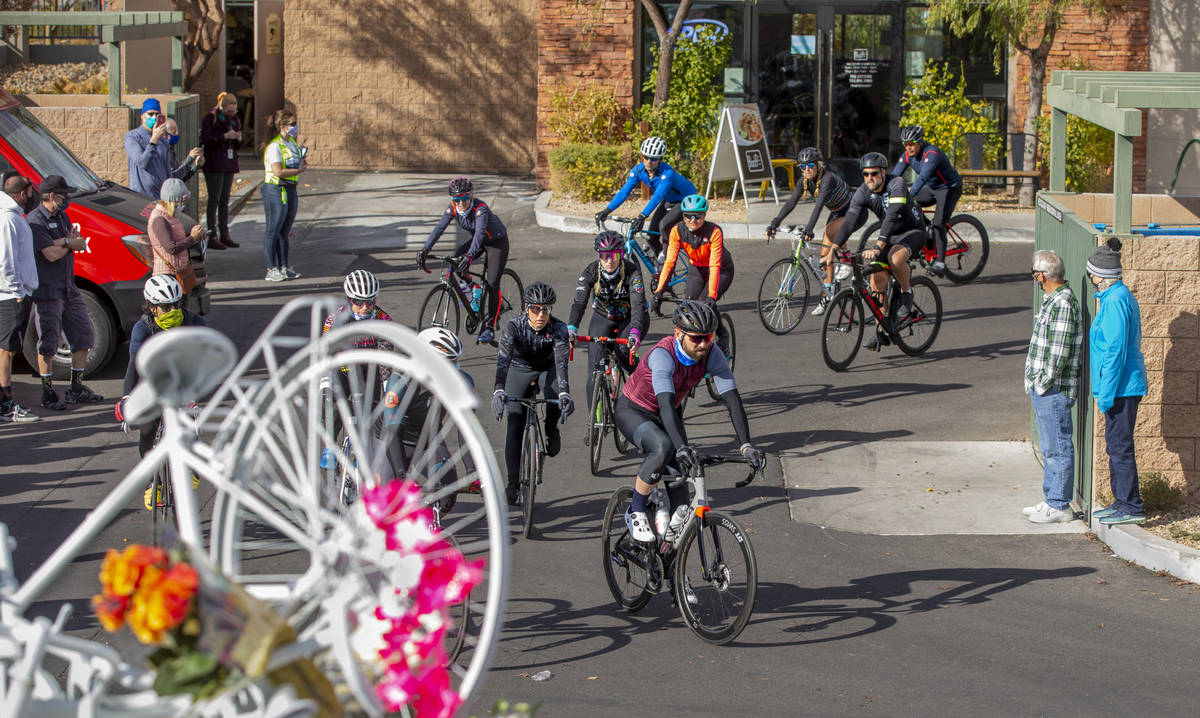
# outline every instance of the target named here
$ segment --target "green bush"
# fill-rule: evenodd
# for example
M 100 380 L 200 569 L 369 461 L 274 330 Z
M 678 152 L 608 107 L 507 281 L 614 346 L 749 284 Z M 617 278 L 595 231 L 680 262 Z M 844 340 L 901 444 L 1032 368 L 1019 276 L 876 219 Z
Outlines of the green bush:
M 1183 501 L 1183 491 L 1170 483 L 1168 479 L 1159 472 L 1145 472 L 1139 476 L 1139 491 L 1146 511 L 1168 511 L 1180 505 Z
M 1066 154 L 1065 183 L 1067 191 L 1078 192 L 1112 192 L 1111 168 L 1114 145 L 1114 132 L 1068 113 L 1066 127 Z M 1048 149 L 1050 142 L 1050 117 L 1038 117 L 1037 132 L 1041 146 Z M 1039 168 L 1045 167 L 1048 172 L 1048 153 L 1043 153 Z
M 948 62 L 929 60 L 921 77 L 910 80 L 901 97 L 902 114 L 900 125 L 922 125 L 926 141 L 942 149 L 956 165 L 960 164 L 954 153 L 960 149 L 966 153 L 965 135 L 977 132 L 985 135 L 984 160 L 986 165 L 994 166 L 999 162 L 1003 149 L 1003 142 L 995 120 L 987 116 L 989 105 L 984 101 L 972 102 L 965 95 L 965 81 L 961 75 L 950 71 Z
M 624 181 L 628 170 L 636 161 L 637 149 L 631 145 L 606 145 L 590 143 L 568 143 L 550 150 L 548 160 L 551 171 L 551 185 L 553 190 L 579 200 L 590 201 L 610 198 Z
M 661 106 L 643 105 L 638 112 L 638 118 L 649 123 L 650 134 L 662 137 L 668 145 L 667 161 L 695 182 L 700 177 L 706 176 L 724 96 L 722 74 L 732 50 L 729 34 L 719 34 L 712 26 L 700 26 L 693 38 L 681 37 L 673 55 L 668 100 Z M 657 80 L 658 46 L 654 45 L 650 65 L 653 69 L 642 90 L 653 92 Z
M 551 96 L 550 103 L 553 112 L 547 120 L 547 127 L 560 137 L 564 143 L 617 145 L 626 141 L 632 131 L 632 115 L 629 109 L 619 103 L 612 88 L 595 85 L 570 90 L 558 89 Z

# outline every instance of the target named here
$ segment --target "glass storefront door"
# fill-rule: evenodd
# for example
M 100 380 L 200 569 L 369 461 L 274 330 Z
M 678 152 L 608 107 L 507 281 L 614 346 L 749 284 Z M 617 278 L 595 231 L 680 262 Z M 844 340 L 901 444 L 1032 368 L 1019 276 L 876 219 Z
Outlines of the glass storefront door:
M 895 6 L 862 5 L 814 6 L 803 13 L 764 4 L 757 16 L 757 43 L 754 92 L 764 119 L 773 158 L 794 158 L 802 146 L 818 146 L 832 164 L 857 185 L 857 159 L 868 151 L 878 151 L 892 157 L 890 141 L 899 112 L 896 101 L 902 80 L 899 59 L 900 28 Z

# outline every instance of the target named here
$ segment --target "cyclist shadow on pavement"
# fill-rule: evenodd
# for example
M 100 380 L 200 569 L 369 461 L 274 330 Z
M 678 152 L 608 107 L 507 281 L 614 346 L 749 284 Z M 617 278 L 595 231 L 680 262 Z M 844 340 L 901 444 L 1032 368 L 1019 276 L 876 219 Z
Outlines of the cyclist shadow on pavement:
M 545 500 L 540 492 L 535 498 L 534 531 L 530 540 L 566 541 L 597 540 L 600 534 L 600 524 L 599 517 L 603 516 L 611 491 L 594 492 L 549 500 Z M 520 522 L 520 513 L 514 509 L 513 521 Z M 546 487 L 550 482 L 544 482 L 541 487 Z M 514 535 L 517 530 L 514 523 Z
M 864 636 L 893 626 L 904 616 L 964 605 L 986 603 L 998 594 L 1024 586 L 1035 581 L 1065 579 L 1094 573 L 1096 568 L 1076 566 L 1044 570 L 1020 568 L 945 568 L 888 573 L 852 579 L 848 585 L 807 588 L 779 582 L 759 582 L 754 616 L 742 637 L 764 635 L 760 628 L 768 628 L 766 634 L 776 633 L 780 640 L 762 641 L 737 641 L 740 646 L 772 646 L 822 643 Z
M 936 393 L 969 389 L 972 385 L 960 383 L 936 383 L 882 381 L 875 383 L 841 386 L 829 384 L 805 384 L 788 387 L 746 392 L 743 397 L 750 419 L 759 419 L 797 409 L 808 411 L 821 404 L 830 404 L 837 407 L 853 407 L 883 401 L 929 396 Z

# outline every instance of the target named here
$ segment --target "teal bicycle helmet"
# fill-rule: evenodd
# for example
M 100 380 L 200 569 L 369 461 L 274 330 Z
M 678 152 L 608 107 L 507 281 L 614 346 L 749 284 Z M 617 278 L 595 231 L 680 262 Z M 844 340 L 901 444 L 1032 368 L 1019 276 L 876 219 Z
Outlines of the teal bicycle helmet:
M 706 198 L 698 194 L 693 194 L 684 197 L 680 206 L 681 211 L 685 213 L 705 213 L 709 210 L 709 205 Z

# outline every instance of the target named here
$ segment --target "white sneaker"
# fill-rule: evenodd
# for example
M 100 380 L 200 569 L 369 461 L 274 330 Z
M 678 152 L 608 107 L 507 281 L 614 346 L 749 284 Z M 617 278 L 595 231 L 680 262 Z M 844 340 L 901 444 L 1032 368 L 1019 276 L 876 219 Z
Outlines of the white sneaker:
M 814 316 L 820 316 L 824 314 L 829 303 L 829 296 L 823 293 L 818 304 L 810 314 Z
M 1036 504 L 1031 506 L 1028 506 L 1022 509 L 1022 513 L 1027 516 L 1029 516 L 1035 513 L 1043 510 L 1047 505 L 1045 501 L 1041 501 Z
M 628 525 L 632 538 L 636 541 L 644 543 L 649 543 L 655 541 L 655 536 L 648 519 L 647 514 L 643 511 L 633 511 L 629 513 L 628 521 Z
M 270 282 L 281 282 L 285 280 L 283 272 L 278 268 L 271 267 L 267 271 L 264 280 Z
M 1042 508 L 1028 516 L 1029 520 L 1034 523 L 1044 524 L 1049 523 L 1064 523 L 1074 520 L 1074 513 L 1070 508 L 1062 510 L 1055 509 L 1044 503 Z

